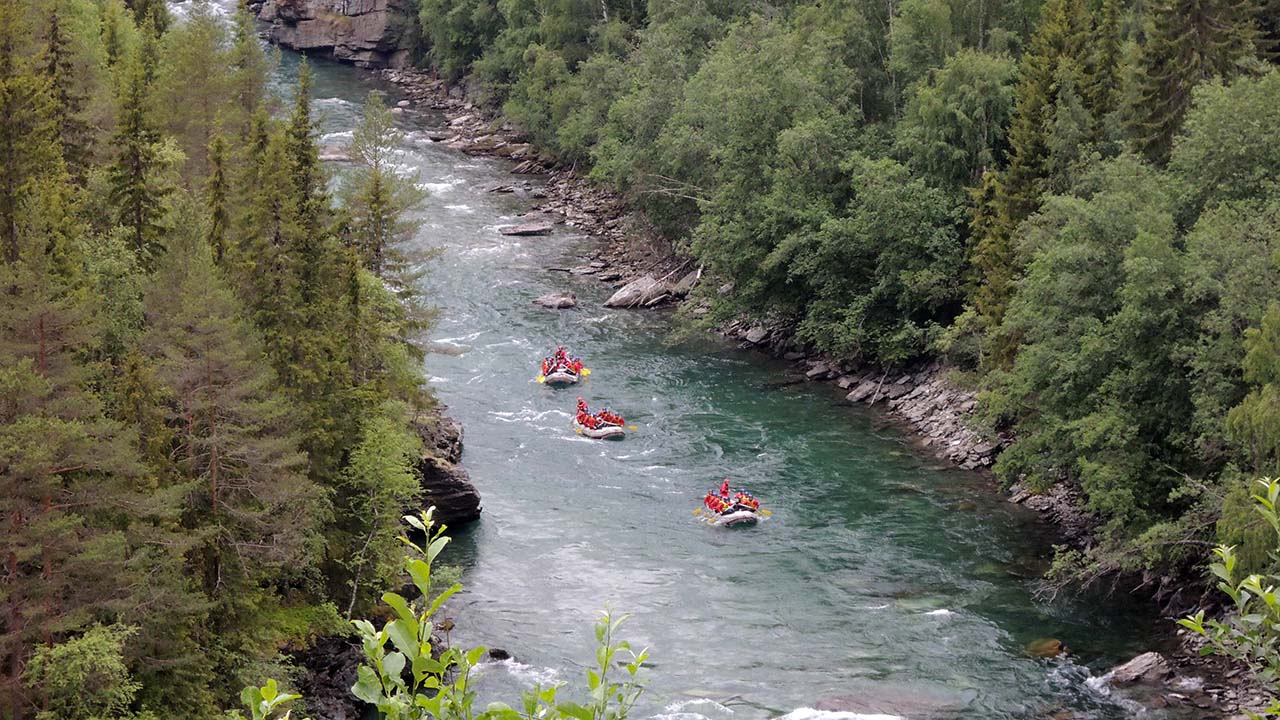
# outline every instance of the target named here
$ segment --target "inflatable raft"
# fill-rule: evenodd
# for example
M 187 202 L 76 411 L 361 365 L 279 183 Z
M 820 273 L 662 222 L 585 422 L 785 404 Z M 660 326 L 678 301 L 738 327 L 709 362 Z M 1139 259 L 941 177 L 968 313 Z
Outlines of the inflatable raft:
M 740 506 L 736 506 L 723 513 L 709 517 L 707 521 L 711 524 L 725 527 L 746 526 L 755 525 L 760 519 L 760 514 L 756 511 Z
M 588 428 L 575 420 L 574 427 L 584 436 L 595 439 L 621 439 L 625 434 L 625 430 L 622 426 L 614 424 L 609 424 L 599 425 L 594 428 Z
M 553 370 L 544 376 L 544 383 L 550 385 L 569 385 L 579 383 L 579 374 L 562 366 Z

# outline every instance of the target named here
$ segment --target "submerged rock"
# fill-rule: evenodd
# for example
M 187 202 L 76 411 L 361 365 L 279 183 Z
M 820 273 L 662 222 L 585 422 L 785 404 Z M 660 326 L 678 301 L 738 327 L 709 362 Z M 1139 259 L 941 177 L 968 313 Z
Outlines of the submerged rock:
M 577 304 L 576 294 L 572 292 L 557 292 L 545 294 L 539 297 L 532 302 L 548 309 L 566 309 L 575 307 Z
M 1067 648 L 1060 640 L 1052 638 L 1043 638 L 1031 642 L 1025 647 L 1026 652 L 1033 657 L 1052 658 L 1067 652 Z

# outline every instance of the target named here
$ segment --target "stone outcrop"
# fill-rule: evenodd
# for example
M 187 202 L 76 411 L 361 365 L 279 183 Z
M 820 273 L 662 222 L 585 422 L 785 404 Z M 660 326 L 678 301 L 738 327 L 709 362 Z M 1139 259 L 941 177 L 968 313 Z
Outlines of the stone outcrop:
M 267 37 L 273 43 L 289 49 L 324 55 L 364 67 L 405 67 L 410 64 L 416 26 L 412 0 L 264 0 L 255 5 L 259 19 L 270 24 Z
M 328 720 L 359 720 L 367 715 L 365 705 L 351 694 L 350 688 L 357 681 L 357 669 L 363 660 L 363 655 L 358 641 L 350 637 L 329 636 L 320 638 L 311 646 L 293 656 L 294 662 L 305 671 L 298 677 L 298 689 L 304 694 L 308 708 L 316 717 Z
M 454 529 L 481 517 L 481 499 L 466 470 L 459 466 L 463 447 L 463 433 L 461 425 L 441 413 L 415 420 L 414 427 L 423 441 L 424 452 L 417 465 L 424 493 L 422 506 L 435 506 L 435 519 Z

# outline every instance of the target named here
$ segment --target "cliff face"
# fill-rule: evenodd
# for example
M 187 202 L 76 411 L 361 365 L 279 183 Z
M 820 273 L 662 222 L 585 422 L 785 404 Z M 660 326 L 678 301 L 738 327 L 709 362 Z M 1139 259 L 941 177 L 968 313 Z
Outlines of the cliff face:
M 261 0 L 256 7 L 259 19 L 271 23 L 269 38 L 271 42 L 290 49 L 327 56 L 364 67 L 407 67 L 410 62 L 410 50 L 414 44 L 414 24 L 412 0 Z

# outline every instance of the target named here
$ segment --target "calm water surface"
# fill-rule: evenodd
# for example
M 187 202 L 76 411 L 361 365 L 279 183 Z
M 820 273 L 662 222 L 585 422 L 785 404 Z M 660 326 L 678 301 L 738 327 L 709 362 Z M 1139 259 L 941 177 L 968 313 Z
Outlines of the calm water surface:
M 993 495 L 986 481 L 926 457 L 874 412 L 838 405 L 839 395 L 825 385 L 778 386 L 782 365 L 709 336 L 673 344 L 666 315 L 603 309 L 607 287 L 546 269 L 579 264 L 596 243 L 561 225 L 551 237 L 505 238 L 495 231 L 538 201 L 485 192 L 486 185 L 513 181 L 506 162 L 468 157 L 428 141 L 422 130 L 440 125 L 440 117 L 412 112 L 402 115 L 404 168 L 429 191 L 419 243 L 444 251 L 424 283 L 443 311 L 426 367 L 435 391 L 467 429 L 464 463 L 484 497 L 484 519 L 459 533 L 445 559 L 464 567 L 465 592 L 451 608 L 462 643 L 504 648 L 516 659 L 484 667 L 484 698 L 509 697 L 536 681 L 568 681 L 576 690 L 593 655 L 591 624 L 604 607 L 634 614 L 624 633 L 635 645 L 651 647 L 653 668 L 642 714 L 677 720 L 823 716 L 798 709 L 836 699 L 840 707 L 912 718 L 1125 718 L 1136 713 L 1131 704 L 1096 693 L 1084 682 L 1113 663 L 1160 645 L 1170 628 L 1146 608 L 1125 607 L 1122 599 L 1035 600 L 1036 577 L 1047 565 L 1049 536 L 1035 518 Z M 367 91 L 380 86 L 368 72 L 316 62 L 315 94 L 326 146 L 346 143 Z M 692 514 L 706 490 L 724 475 L 751 490 L 776 514 L 753 530 L 726 531 L 699 523 Z M 641 428 L 622 442 L 603 443 L 576 436 L 569 424 L 578 393 L 594 405 L 610 406 Z M 556 391 L 534 382 L 538 360 L 558 342 L 583 356 L 594 372 L 580 388 Z M 577 291 L 582 307 L 558 313 L 533 306 L 532 299 L 551 290 Z M 1066 658 L 1036 659 L 1023 652 L 1028 642 L 1058 637 L 1073 650 Z M 287 54 L 278 77 L 284 89 L 296 71 L 296 60 Z

